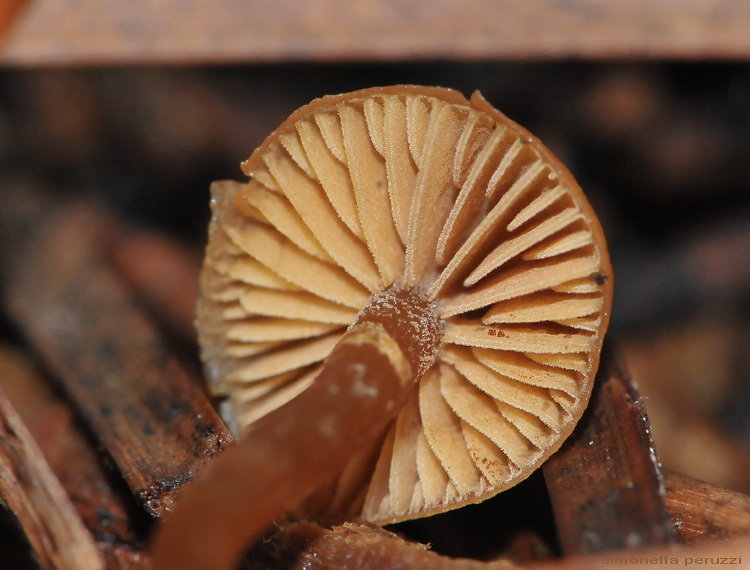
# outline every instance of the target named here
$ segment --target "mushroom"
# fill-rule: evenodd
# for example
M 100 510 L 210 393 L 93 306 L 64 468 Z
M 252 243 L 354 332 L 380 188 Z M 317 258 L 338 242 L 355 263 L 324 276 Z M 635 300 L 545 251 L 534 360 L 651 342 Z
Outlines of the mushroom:
M 341 463 L 343 467 L 299 507 L 299 511 L 348 513 L 382 525 L 438 513 L 488 498 L 528 477 L 570 434 L 588 402 L 611 309 L 612 275 L 603 232 L 585 196 L 567 169 L 533 136 L 492 107 L 476 92 L 469 101 L 453 89 L 395 86 L 320 98 L 294 112 L 242 165 L 249 182 L 219 182 L 212 187 L 213 214 L 202 275 L 197 327 L 210 390 L 225 399 L 222 412 L 244 441 L 272 431 L 266 420 L 288 408 L 332 377 L 330 353 L 341 354 L 363 330 L 387 358 L 377 366 L 405 372 L 394 375 L 409 385 L 401 398 L 379 394 L 377 369 L 360 360 L 348 368 L 349 384 L 338 406 L 351 407 L 354 395 L 382 400 L 383 427 Z M 286 437 L 305 440 L 305 433 L 289 429 Z M 327 416 L 312 424 L 325 431 Z M 344 390 L 333 382 L 325 394 Z

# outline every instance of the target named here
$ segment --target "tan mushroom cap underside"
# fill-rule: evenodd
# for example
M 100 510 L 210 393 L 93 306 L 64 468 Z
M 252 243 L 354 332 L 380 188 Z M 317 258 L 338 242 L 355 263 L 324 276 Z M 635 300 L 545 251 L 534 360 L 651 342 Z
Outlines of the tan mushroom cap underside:
M 388 523 L 422 516 L 482 500 L 523 480 L 560 446 L 582 414 L 588 400 L 611 307 L 612 274 L 602 230 L 583 193 L 565 167 L 529 133 L 492 108 L 478 93 L 469 101 L 453 90 L 399 85 L 322 98 L 294 112 L 243 165 L 248 183 L 222 182 L 213 185 L 213 208 L 198 316 L 200 342 L 212 391 L 228 397 L 227 414 L 239 432 L 305 390 L 314 380 L 326 355 L 361 312 L 388 306 L 389 295 L 414 296 L 429 308 L 413 318 L 435 318 L 430 326 L 414 328 L 436 336 L 437 353 L 425 356 L 417 387 L 378 447 L 362 451 L 322 496 L 327 508 L 355 512 L 374 522 Z

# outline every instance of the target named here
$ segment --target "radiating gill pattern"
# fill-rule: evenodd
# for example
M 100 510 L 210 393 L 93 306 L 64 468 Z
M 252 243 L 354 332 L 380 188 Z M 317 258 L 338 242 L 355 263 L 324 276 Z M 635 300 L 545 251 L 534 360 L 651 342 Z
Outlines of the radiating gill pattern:
M 251 179 L 246 183 L 223 182 L 213 185 L 213 211 L 197 324 L 212 390 L 229 398 L 233 419 L 239 430 L 298 395 L 314 381 L 325 357 L 372 296 L 392 286 L 417 292 L 436 305 L 443 324 L 440 353 L 434 365 L 420 378 L 412 396 L 373 455 L 358 456 L 331 492 L 329 508 L 357 508 L 366 519 L 382 523 L 408 519 L 479 501 L 522 480 L 559 446 L 580 416 L 588 400 L 611 304 L 611 271 L 602 232 L 582 192 L 562 165 L 536 140 L 475 95 L 470 102 L 447 90 L 407 88 L 368 91 L 318 100 L 296 112 L 242 166 Z

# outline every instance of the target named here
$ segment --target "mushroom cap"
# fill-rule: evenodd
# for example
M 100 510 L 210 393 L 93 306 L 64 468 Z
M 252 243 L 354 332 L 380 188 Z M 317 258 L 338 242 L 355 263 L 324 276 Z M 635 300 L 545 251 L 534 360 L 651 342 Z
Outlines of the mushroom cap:
M 438 350 L 422 361 L 417 386 L 382 441 L 360 452 L 338 478 L 318 494 L 317 507 L 355 513 L 380 524 L 415 518 L 481 501 L 522 481 L 553 453 L 571 432 L 588 402 L 610 313 L 613 279 L 603 232 L 585 196 L 567 169 L 532 135 L 492 107 L 476 92 L 469 101 L 451 89 L 407 86 L 370 89 L 318 99 L 294 112 L 242 165 L 249 182 L 216 182 L 212 187 L 212 218 L 202 276 L 197 323 L 201 350 L 211 391 L 226 398 L 224 415 L 237 432 L 244 432 L 254 421 L 298 395 L 314 381 L 326 356 L 357 317 L 388 305 L 389 295 L 412 295 L 428 305 L 433 322 L 413 329 L 426 332 Z

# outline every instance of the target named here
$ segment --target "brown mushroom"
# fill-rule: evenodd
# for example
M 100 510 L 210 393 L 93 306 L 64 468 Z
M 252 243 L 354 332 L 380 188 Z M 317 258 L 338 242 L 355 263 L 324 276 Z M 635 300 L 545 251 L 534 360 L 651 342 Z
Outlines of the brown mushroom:
M 560 446 L 580 417 L 588 401 L 611 306 L 612 274 L 602 230 L 582 191 L 564 166 L 534 137 L 493 108 L 476 92 L 470 100 L 449 89 L 398 85 L 321 98 L 296 111 L 242 164 L 248 183 L 221 182 L 213 185 L 213 211 L 198 314 L 199 338 L 212 392 L 227 398 L 224 412 L 238 431 L 252 440 L 259 419 L 304 395 L 329 366 L 326 356 L 361 326 L 376 324 L 395 340 L 416 382 L 382 436 L 347 460 L 343 471 L 307 501 L 307 510 L 347 512 L 383 525 L 479 502 L 523 480 Z M 370 383 L 358 388 L 378 392 Z

